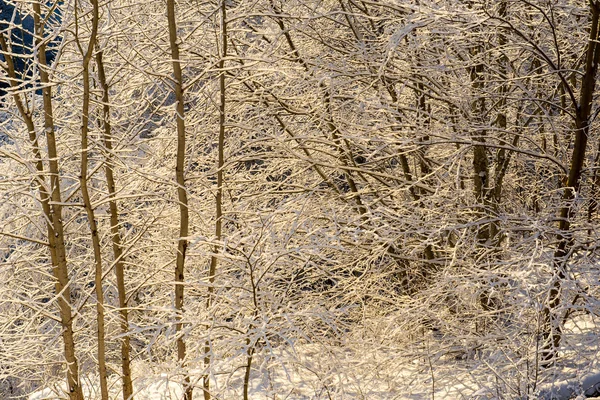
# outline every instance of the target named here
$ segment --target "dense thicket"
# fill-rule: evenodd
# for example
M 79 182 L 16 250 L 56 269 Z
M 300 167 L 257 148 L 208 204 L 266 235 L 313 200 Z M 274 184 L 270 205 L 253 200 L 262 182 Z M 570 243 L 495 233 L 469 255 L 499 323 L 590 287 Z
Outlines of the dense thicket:
M 575 317 L 592 321 L 598 311 L 598 167 L 597 76 L 600 3 L 564 0 L 432 1 L 353 0 L 155 1 L 112 0 L 105 2 L 76 0 L 63 2 L 15 1 L 23 20 L 35 19 L 36 33 L 26 64 L 33 66 L 23 83 L 22 57 L 13 47 L 20 19 L 0 23 L 5 87 L 0 124 L 0 215 L 0 395 L 19 398 L 44 386 L 69 399 L 132 397 L 153 374 L 181 384 L 187 398 L 249 398 L 251 392 L 302 398 L 403 398 L 411 393 L 411 379 L 427 380 L 426 397 L 450 382 L 446 372 L 449 365 L 467 389 L 460 395 L 533 396 L 545 380 L 553 381 L 575 362 L 581 374 L 594 366 L 588 345 L 572 348 L 569 339 Z M 56 61 L 46 55 L 46 45 L 53 46 L 62 40 Z M 393 370 L 421 359 L 424 367 Z

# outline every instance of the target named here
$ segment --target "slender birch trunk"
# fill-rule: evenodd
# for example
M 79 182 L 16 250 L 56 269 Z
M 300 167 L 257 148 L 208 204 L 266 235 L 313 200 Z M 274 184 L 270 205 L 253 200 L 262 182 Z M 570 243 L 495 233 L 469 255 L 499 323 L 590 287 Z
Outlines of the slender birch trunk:
M 189 218 L 187 193 L 185 185 L 185 175 L 184 170 L 186 147 L 186 132 L 184 114 L 183 81 L 178 44 L 175 8 L 175 0 L 167 0 L 167 8 L 170 46 L 174 81 L 174 90 L 176 98 L 177 143 L 176 178 L 180 217 L 180 227 L 176 259 L 175 282 L 175 306 L 177 314 L 176 318 L 177 346 L 177 356 L 181 366 L 185 369 L 186 347 L 182 331 L 183 325 L 182 321 L 184 305 L 184 271 L 187 248 L 188 244 Z M 189 376 L 186 371 L 184 379 L 184 400 L 192 400 L 193 390 Z
M 55 291 L 58 296 L 58 303 L 62 332 L 65 360 L 67 364 L 67 381 L 70 400 L 82 400 L 83 396 L 79 381 L 78 361 L 76 356 L 72 325 L 73 318 L 70 300 L 70 291 L 64 241 L 64 237 L 61 214 L 60 195 L 60 188 L 58 179 L 52 180 L 52 177 L 57 177 L 56 146 L 54 140 L 53 131 L 47 134 L 48 153 L 55 156 L 51 159 L 49 172 L 45 172 L 39 143 L 31 111 L 22 100 L 18 92 L 13 92 L 13 98 L 22 117 L 27 127 L 35 161 L 37 175 L 35 179 L 40 196 L 40 200 L 46 223 L 53 275 L 55 282 Z M 9 53 L 9 48 L 4 36 L 0 34 L 0 45 L 4 53 L 11 87 L 16 89 L 18 85 L 14 63 Z M 51 173 L 51 182 L 49 187 L 45 177 L 47 173 Z M 51 203 L 58 198 L 59 204 Z
M 49 162 L 49 167 L 46 173 L 44 169 L 31 111 L 26 108 L 17 93 L 13 94 L 17 107 L 27 126 L 32 144 L 38 175 L 37 181 L 43 210 L 46 218 L 53 274 L 55 281 L 55 290 L 58 296 L 58 302 L 62 331 L 65 360 L 67 367 L 67 387 L 70 400 L 83 400 L 83 394 L 79 377 L 79 369 L 75 346 L 71 300 L 63 223 L 62 218 L 62 203 L 57 150 L 53 117 L 52 95 L 47 71 L 46 50 L 46 44 L 42 41 L 44 30 L 44 21 L 41 17 L 41 6 L 39 2 L 34 2 L 35 47 L 37 48 L 37 60 L 40 67 L 40 79 L 42 86 L 44 117 L 44 126 Z M 6 60 L 9 65 L 9 74 L 11 78 L 11 86 L 16 87 L 17 83 L 14 65 L 10 56 L 5 56 Z M 4 51 L 8 53 L 8 46 L 3 36 L 0 42 Z M 45 173 L 50 175 L 49 188 L 45 179 Z
M 88 188 L 88 152 L 90 89 L 90 75 L 89 68 L 97 35 L 99 10 L 97 0 L 91 0 L 93 8 L 92 13 L 92 28 L 86 52 L 83 56 L 82 68 L 83 86 L 82 113 L 81 138 L 81 160 L 80 187 L 83 201 L 89 223 L 95 262 L 95 290 L 97 301 L 97 353 L 101 396 L 102 400 L 108 400 L 108 393 L 106 359 L 105 330 L 105 312 L 103 286 L 103 269 L 101 251 L 101 247 L 95 215 Z
M 130 363 L 131 358 L 130 353 L 130 344 L 127 299 L 125 285 L 123 253 L 119 228 L 119 219 L 118 208 L 116 200 L 116 187 L 114 177 L 112 154 L 112 130 L 110 122 L 109 90 L 102 56 L 103 56 L 101 49 L 96 56 L 96 63 L 98 71 L 98 79 L 102 89 L 103 119 L 102 117 L 103 135 L 103 142 L 107 152 L 105 163 L 105 172 L 109 197 L 109 205 L 111 232 L 111 237 L 119 303 L 120 325 L 122 337 L 121 340 L 121 360 L 122 388 L 123 400 L 133 400 L 133 388 Z
M 215 275 L 218 263 L 218 255 L 220 251 L 219 243 L 222 237 L 222 210 L 223 188 L 223 177 L 225 133 L 226 111 L 226 100 L 225 59 L 228 53 L 227 45 L 228 39 L 226 12 L 226 1 L 222 0 L 220 5 L 221 11 L 221 48 L 222 54 L 218 66 L 220 71 L 219 82 L 220 101 L 219 112 L 218 160 L 217 169 L 217 187 L 215 209 L 215 238 L 217 243 L 214 247 L 210 262 L 209 271 L 209 282 L 207 304 L 209 310 L 213 303 Z M 210 376 L 207 372 L 203 378 L 204 400 L 210 400 Z M 210 342 L 207 340 L 205 344 L 204 355 L 204 363 L 206 368 L 209 368 L 211 361 L 211 355 Z

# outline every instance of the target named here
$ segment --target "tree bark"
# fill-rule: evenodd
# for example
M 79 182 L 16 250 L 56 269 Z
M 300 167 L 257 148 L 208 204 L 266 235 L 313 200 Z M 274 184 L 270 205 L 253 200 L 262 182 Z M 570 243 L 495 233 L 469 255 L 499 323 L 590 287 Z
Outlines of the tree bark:
M 101 247 L 95 215 L 88 188 L 88 149 L 90 90 L 90 74 L 89 69 L 97 34 L 99 13 L 97 0 L 91 0 L 93 8 L 92 13 L 92 29 L 86 51 L 83 55 L 82 69 L 83 87 L 82 112 L 81 135 L 81 155 L 80 188 L 89 224 L 95 263 L 95 284 L 97 319 L 97 351 L 101 399 L 108 400 L 108 393 L 106 359 L 105 330 L 105 312 L 103 286 L 103 269 L 101 251 Z
M 52 267 L 52 271 L 55 282 L 55 292 L 58 296 L 58 303 L 62 332 L 65 359 L 67 366 L 67 381 L 70 400 L 82 400 L 83 396 L 79 382 L 78 363 L 75 353 L 75 345 L 73 336 L 72 321 L 71 299 L 65 250 L 60 204 L 50 204 L 56 198 L 60 199 L 60 187 L 53 186 L 60 182 L 51 180 L 49 187 L 45 178 L 46 172 L 44 168 L 40 147 L 31 111 L 26 107 L 19 94 L 15 91 L 12 95 L 21 116 L 26 124 L 34 156 L 37 174 L 35 180 L 39 193 L 46 224 Z M 14 63 L 4 36 L 0 34 L 0 44 L 4 53 L 11 87 L 16 90 L 18 84 Z M 56 156 L 56 148 L 52 131 L 47 137 L 48 151 Z M 50 164 L 49 173 L 56 177 L 51 171 L 59 171 L 54 157 Z M 57 195 L 53 192 L 57 190 Z
M 180 221 L 175 273 L 175 298 L 177 342 L 177 356 L 182 368 L 186 368 L 186 344 L 184 338 L 182 318 L 184 310 L 184 270 L 188 243 L 189 221 L 188 201 L 185 180 L 186 130 L 184 116 L 183 80 L 180 60 L 175 9 L 175 0 L 167 0 L 167 13 L 170 45 L 176 102 L 177 149 L 176 162 L 176 178 L 179 207 Z M 189 374 L 185 371 L 184 382 L 184 400 L 192 400 L 193 390 L 190 380 Z
M 549 292 L 548 299 L 543 311 L 543 321 L 542 332 L 544 340 L 544 346 L 542 352 L 542 360 L 548 365 L 553 364 L 562 339 L 562 315 L 557 315 L 561 302 L 562 281 L 566 278 L 566 266 L 572 251 L 574 242 L 573 233 L 570 229 L 572 220 L 575 216 L 571 203 L 579 192 L 581 176 L 585 159 L 597 70 L 600 59 L 600 49 L 598 45 L 599 35 L 600 2 L 594 1 L 589 3 L 591 8 L 591 29 L 587 48 L 585 69 L 581 84 L 579 104 L 575 104 L 575 121 L 574 125 L 575 137 L 569 172 L 563 195 L 563 204 L 559 213 L 559 223 L 557 236 L 558 246 L 554 253 L 554 278 L 552 287 Z
M 41 193 L 41 196 L 48 195 L 41 201 L 47 201 L 47 222 L 53 269 L 53 274 L 56 280 L 55 287 L 56 292 L 59 297 L 58 301 L 60 313 L 65 359 L 67 366 L 67 384 L 70 400 L 83 400 L 83 394 L 80 382 L 78 362 L 76 355 L 71 304 L 71 299 L 62 215 L 62 207 L 57 148 L 56 144 L 53 114 L 52 93 L 47 71 L 46 50 L 46 45 L 43 41 L 44 21 L 41 16 L 41 5 L 39 1 L 33 3 L 35 34 L 35 46 L 38 50 L 37 57 L 42 88 L 44 116 L 44 123 L 49 161 L 49 170 L 50 180 L 49 193 Z M 30 135 L 35 135 L 33 120 L 28 123 L 30 130 Z
M 220 246 L 218 243 L 222 237 L 222 217 L 223 213 L 222 208 L 224 174 L 223 170 L 224 164 L 225 129 L 226 115 L 226 100 L 225 59 L 228 53 L 227 47 L 228 43 L 227 16 L 226 1 L 222 0 L 220 5 L 221 13 L 221 48 L 222 52 L 218 67 L 220 72 L 219 81 L 219 93 L 220 97 L 219 114 L 218 155 L 217 172 L 217 187 L 215 207 L 215 238 L 217 243 L 214 247 L 210 262 L 209 271 L 209 282 L 207 304 L 209 310 L 213 303 L 215 275 L 218 263 L 218 255 L 220 251 Z M 203 376 L 203 382 L 204 396 L 205 400 L 210 400 L 211 396 L 210 391 L 210 377 L 208 373 Z M 205 343 L 204 356 L 204 363 L 206 368 L 210 368 L 211 358 L 211 352 L 209 340 Z
M 98 70 L 98 77 L 102 90 L 103 117 L 102 121 L 103 127 L 103 140 L 107 153 L 105 164 L 105 172 L 107 183 L 109 198 L 110 223 L 111 227 L 111 237 L 119 303 L 120 325 L 122 337 L 121 342 L 121 363 L 123 400 L 133 400 L 133 388 L 130 364 L 130 346 L 128 314 L 128 309 L 124 274 L 125 268 L 119 228 L 119 219 L 118 208 L 116 200 L 116 188 L 113 169 L 112 136 L 112 130 L 110 122 L 109 89 L 102 57 L 103 55 L 102 51 L 98 51 L 96 58 L 96 62 Z

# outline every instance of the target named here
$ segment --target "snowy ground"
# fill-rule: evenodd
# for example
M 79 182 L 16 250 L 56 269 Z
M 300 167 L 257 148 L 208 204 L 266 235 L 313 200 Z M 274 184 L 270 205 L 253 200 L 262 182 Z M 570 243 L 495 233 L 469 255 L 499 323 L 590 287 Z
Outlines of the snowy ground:
M 579 316 L 566 324 L 564 349 L 559 367 L 551 373 L 540 369 L 532 388 L 530 366 L 511 361 L 508 354 L 465 352 L 464 348 L 444 347 L 443 341 L 429 333 L 409 346 L 403 345 L 397 347 L 378 345 L 373 340 L 370 346 L 347 343 L 343 346 L 319 345 L 297 345 L 295 349 L 273 353 L 270 358 L 256 357 L 253 364 L 250 399 L 271 400 L 294 399 L 300 400 L 319 399 L 371 399 L 380 400 L 405 399 L 409 400 L 426 399 L 535 399 L 534 393 L 550 390 L 566 382 L 574 383 L 574 390 L 583 377 L 600 371 L 596 323 L 588 316 Z M 149 365 L 137 363 L 134 370 L 136 399 L 151 400 L 169 400 L 182 399 L 182 390 L 176 376 L 156 370 Z M 224 361 L 219 367 L 220 372 L 211 383 L 217 399 L 242 399 L 244 358 Z M 88 377 L 83 382 L 87 400 L 100 399 L 94 378 Z M 30 395 L 29 400 L 61 399 L 56 389 L 48 388 Z M 121 398 L 118 392 L 119 382 L 114 378 L 111 395 L 115 399 Z M 530 383 L 530 397 L 525 396 L 527 378 Z M 202 386 L 198 378 L 197 387 Z

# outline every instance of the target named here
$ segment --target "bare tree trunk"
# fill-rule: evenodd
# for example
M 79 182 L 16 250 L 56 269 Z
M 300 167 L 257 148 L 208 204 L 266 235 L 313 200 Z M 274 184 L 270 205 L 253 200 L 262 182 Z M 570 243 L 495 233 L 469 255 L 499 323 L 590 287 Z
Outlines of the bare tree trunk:
M 489 202 L 487 193 L 489 189 L 489 165 L 485 141 L 486 132 L 484 128 L 483 116 L 486 108 L 484 95 L 479 93 L 477 98 L 472 102 L 471 107 L 472 116 L 478 123 L 475 134 L 473 134 L 473 166 L 473 184 L 477 210 L 477 215 L 483 220 L 487 215 L 486 210 Z M 476 60 L 476 64 L 470 68 L 471 85 L 475 91 L 483 91 L 484 87 L 484 65 L 482 61 Z M 489 245 L 488 241 L 490 238 L 488 224 L 483 224 L 477 227 L 477 239 L 481 245 Z M 470 50 L 472 55 L 475 58 L 483 52 L 483 49 L 476 47 Z
M 125 285 L 123 252 L 121 242 L 121 236 L 119 230 L 119 224 L 118 209 L 116 199 L 116 189 L 113 170 L 112 149 L 112 136 L 110 120 L 110 111 L 108 90 L 109 90 L 102 57 L 102 51 L 98 51 L 96 58 L 99 82 L 102 88 L 103 117 L 102 122 L 104 131 L 103 140 L 107 153 L 105 164 L 105 172 L 107 183 L 109 198 L 110 221 L 111 227 L 111 237 L 115 267 L 119 304 L 120 324 L 122 337 L 121 344 L 122 391 L 124 400 L 133 400 L 133 388 L 130 364 L 130 346 L 128 314 L 128 309 Z
M 256 349 L 254 343 L 253 345 L 248 337 L 246 340 L 246 344 L 248 348 L 246 352 L 246 357 L 247 363 L 245 367 L 244 379 L 243 388 L 243 400 L 249 400 L 250 377 L 253 358 Z
M 37 48 L 37 59 L 40 70 L 40 79 L 42 86 L 44 117 L 44 123 L 49 161 L 50 186 L 46 191 L 43 176 L 44 171 L 31 113 L 26 109 L 15 92 L 14 97 L 21 114 L 27 125 L 37 161 L 37 168 L 39 175 L 40 195 L 47 224 L 53 270 L 53 274 L 56 281 L 55 288 L 58 298 L 65 358 L 67 365 L 67 384 L 70 400 L 83 400 L 83 394 L 80 382 L 78 362 L 76 355 L 73 327 L 73 319 L 66 253 L 64 231 L 62 217 L 62 207 L 58 160 L 53 117 L 52 97 L 48 74 L 46 70 L 46 44 L 42 41 L 44 30 L 44 21 L 41 17 L 41 7 L 40 2 L 34 2 L 35 47 Z M 12 65 L 12 87 L 16 86 L 14 65 Z M 6 42 L 2 38 L 2 46 L 4 51 L 9 51 Z M 11 57 L 6 57 L 7 62 Z
M 511 152 L 504 148 L 498 149 L 490 166 L 484 136 L 486 132 L 482 130 L 482 136 L 473 139 L 481 144 L 474 145 L 474 184 L 476 198 L 481 217 L 490 221 L 480 226 L 477 236 L 483 251 L 489 251 L 485 265 L 490 269 L 499 262 L 501 239 L 497 220 L 500 210 L 503 181 L 509 166 L 511 157 Z M 503 81 L 497 91 L 497 99 L 494 106 L 498 109 L 495 120 L 491 123 L 498 128 L 498 140 L 504 145 L 506 141 L 507 115 L 503 108 L 506 104 L 506 96 L 508 92 L 507 73 L 509 61 L 504 51 L 507 41 L 504 29 L 498 29 L 497 38 L 501 55 L 498 61 L 499 79 Z M 484 287 L 479 296 L 480 304 L 484 310 L 489 311 L 501 309 L 500 298 L 492 295 L 488 289 L 489 283 L 487 279 L 483 283 Z M 473 86 L 480 90 L 484 90 L 485 83 L 479 75 L 485 73 L 483 61 L 472 69 L 471 74 Z M 472 110 L 476 113 L 475 118 L 485 114 L 485 98 L 481 98 L 474 103 Z M 507 12 L 507 1 L 500 1 L 498 13 L 501 18 L 506 18 Z M 516 134 L 513 143 L 516 148 L 518 137 Z M 479 48 L 477 53 L 481 53 L 483 49 Z M 493 168 L 494 174 L 490 174 Z M 481 121 L 482 126 L 486 123 Z
M 87 184 L 88 176 L 88 148 L 90 89 L 90 78 L 89 67 L 92 56 L 97 34 L 99 9 L 97 0 L 92 0 L 92 29 L 87 48 L 83 57 L 82 73 L 83 81 L 83 93 L 81 139 L 81 160 L 80 187 L 83 201 L 89 223 L 95 262 L 95 289 L 97 301 L 97 353 L 101 396 L 102 400 L 108 400 L 107 370 L 106 365 L 105 326 L 105 318 L 103 284 L 103 272 L 101 248 L 95 216 Z
M 218 261 L 218 254 L 220 250 L 219 242 L 222 236 L 222 219 L 223 177 L 225 134 L 226 110 L 226 102 L 225 59 L 228 53 L 227 45 L 228 43 L 226 4 L 226 0 L 221 0 L 221 48 L 222 54 L 218 66 L 220 71 L 219 82 L 220 99 L 219 114 L 218 160 L 217 169 L 217 187 L 215 209 L 215 236 L 217 243 L 214 247 L 210 262 L 209 271 L 209 282 L 207 304 L 209 310 L 213 303 L 214 287 L 215 277 Z M 203 382 L 204 396 L 205 400 L 210 400 L 211 396 L 210 391 L 210 377 L 208 373 L 203 376 Z M 206 368 L 209 368 L 211 361 L 211 352 L 209 340 L 205 343 L 204 356 L 204 363 Z
M 498 111 L 495 124 L 500 130 L 500 138 L 504 143 L 507 129 L 507 115 L 503 108 L 506 104 L 506 95 L 508 92 L 508 78 L 507 74 L 509 61 L 503 49 L 507 43 L 505 32 L 503 29 L 498 29 L 498 45 L 501 50 L 501 55 L 499 61 L 500 78 L 504 83 L 499 87 L 498 94 L 499 98 L 496 104 Z M 491 209 L 494 215 L 494 218 L 498 216 L 500 203 L 502 198 L 502 190 L 503 180 L 509 166 L 511 153 L 502 148 L 497 150 L 494 168 L 494 177 L 492 182 L 490 182 L 491 189 L 488 195 L 491 205 Z M 500 245 L 499 228 L 497 221 L 491 221 L 489 228 L 489 236 L 492 242 L 492 246 L 496 248 Z M 502 0 L 499 4 L 499 15 L 504 19 L 507 14 L 507 2 Z M 519 135 L 515 135 L 516 141 Z
M 571 221 L 575 215 L 571 204 L 579 190 L 581 176 L 585 159 L 593 97 L 595 89 L 595 82 L 600 56 L 599 40 L 600 2 L 596 1 L 590 2 L 591 12 L 591 27 L 586 56 L 585 72 L 582 78 L 579 105 L 575 104 L 575 138 L 569 173 L 563 195 L 563 205 L 559 212 L 558 245 L 554 255 L 554 282 L 548 297 L 548 301 L 543 310 L 543 336 L 545 340 L 544 347 L 542 351 L 542 360 L 548 364 L 553 364 L 562 338 L 562 317 L 556 313 L 561 303 L 562 282 L 566 276 L 566 266 L 574 244 L 573 234 L 570 229 Z
M 47 133 L 48 152 L 54 154 L 50 161 L 51 187 L 47 186 L 40 148 L 31 111 L 23 102 L 19 94 L 13 91 L 13 98 L 29 132 L 29 138 L 32 145 L 37 172 L 36 181 L 40 195 L 40 200 L 45 218 L 51 258 L 53 276 L 55 280 L 55 291 L 58 296 L 58 304 L 61 323 L 65 358 L 67 365 L 67 381 L 70 400 L 82 400 L 83 396 L 79 380 L 78 362 L 75 353 L 75 345 L 73 335 L 72 322 L 73 318 L 70 300 L 70 289 L 69 285 L 61 213 L 59 180 L 52 177 L 57 178 L 56 146 L 54 142 L 54 131 Z M 7 71 L 12 89 L 18 86 L 13 59 L 10 55 L 8 45 L 5 39 L 4 35 L 0 35 L 0 43 L 7 65 Z M 50 204 L 57 198 L 59 203 Z
M 180 224 L 178 244 L 176 259 L 175 282 L 175 307 L 177 314 L 176 318 L 177 346 L 177 356 L 182 368 L 185 368 L 186 346 L 182 330 L 183 326 L 182 322 L 184 302 L 184 270 L 188 240 L 189 222 L 188 201 L 184 175 L 186 147 L 186 132 L 184 114 L 183 81 L 178 44 L 175 8 L 175 0 L 167 0 L 167 8 L 170 46 L 174 79 L 174 90 L 176 98 L 177 144 L 176 177 L 180 216 Z M 193 390 L 188 373 L 185 371 L 184 384 L 184 400 L 192 400 Z

